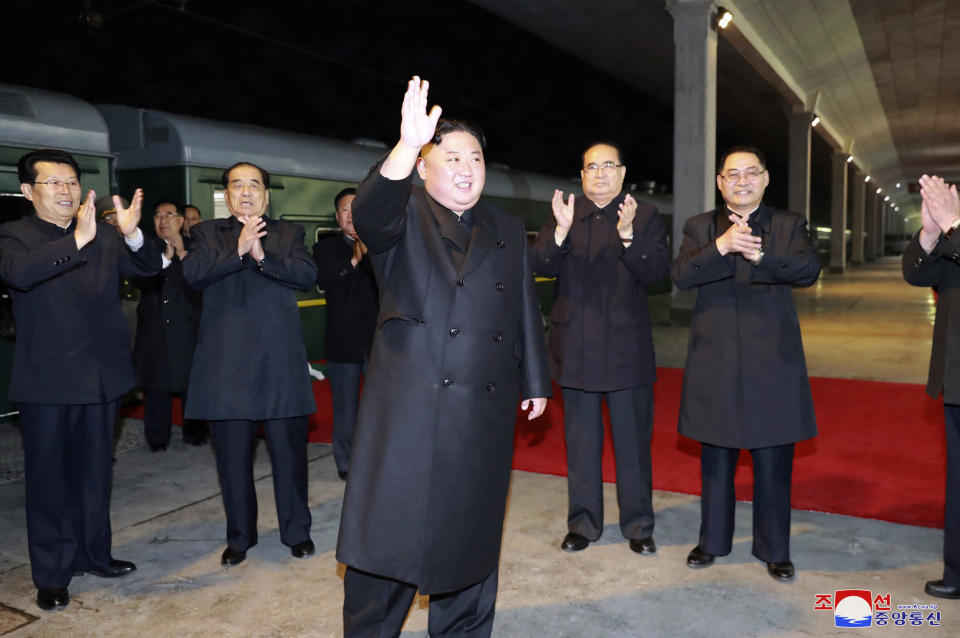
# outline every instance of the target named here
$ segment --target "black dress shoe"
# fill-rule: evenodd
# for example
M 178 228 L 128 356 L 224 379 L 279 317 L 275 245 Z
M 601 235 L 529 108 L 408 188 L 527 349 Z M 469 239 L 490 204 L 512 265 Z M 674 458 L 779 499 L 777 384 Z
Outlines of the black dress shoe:
M 788 560 L 783 562 L 766 562 L 767 570 L 770 576 L 777 580 L 783 581 L 790 580 L 795 576 L 795 568 L 792 562 Z
M 159 452 L 166 451 L 168 446 L 167 444 L 155 443 L 150 443 L 149 448 L 151 452 Z
M 688 566 L 694 568 L 704 568 L 713 564 L 715 560 L 715 555 L 707 553 L 697 544 L 690 552 L 686 560 Z
M 295 545 L 291 548 L 291 555 L 298 558 L 304 558 L 308 556 L 312 556 L 315 552 L 315 547 L 313 541 L 308 539 Z
M 937 597 L 951 599 L 960 599 L 960 586 L 956 586 L 944 585 L 942 579 L 941 580 L 927 581 L 924 589 L 927 594 Z
M 125 576 L 131 573 L 137 569 L 134 563 L 127 561 L 112 559 L 106 567 L 86 570 L 86 573 L 105 578 L 115 578 Z
M 64 588 L 57 588 L 53 589 L 39 589 L 37 595 L 36 601 L 37 605 L 41 610 L 48 611 L 54 611 L 66 608 L 70 601 L 68 589 Z
M 348 471 L 338 471 L 338 475 L 341 480 L 346 481 L 348 477 Z
M 570 531 L 564 538 L 560 546 L 563 551 L 572 552 L 580 551 L 588 547 L 590 541 L 585 537 L 579 534 Z
M 654 554 L 657 550 L 655 542 L 652 536 L 641 539 L 629 539 L 629 546 L 632 551 L 639 554 Z
M 236 550 L 228 546 L 224 551 L 221 558 L 221 564 L 225 566 L 234 566 L 244 561 L 246 557 L 246 550 Z

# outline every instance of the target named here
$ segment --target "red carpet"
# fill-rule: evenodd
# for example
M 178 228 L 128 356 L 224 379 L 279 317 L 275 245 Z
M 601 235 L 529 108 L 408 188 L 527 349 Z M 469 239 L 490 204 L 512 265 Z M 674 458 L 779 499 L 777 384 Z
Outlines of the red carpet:
M 793 507 L 930 527 L 942 527 L 945 472 L 945 446 L 941 404 L 927 397 L 922 386 L 917 385 L 814 377 L 811 382 L 820 436 L 798 444 L 794 468 Z M 700 494 L 699 443 L 676 434 L 683 370 L 660 367 L 655 388 L 655 420 L 652 447 L 654 488 L 692 494 Z M 561 392 L 556 388 L 544 416 L 531 422 L 518 413 L 514 465 L 516 469 L 558 475 L 566 475 Z M 332 429 L 329 382 L 313 382 L 318 411 L 310 417 L 310 442 L 330 442 Z M 750 454 L 742 453 L 736 481 L 738 499 L 751 501 L 752 477 Z M 608 425 L 603 459 L 604 481 L 615 481 L 615 467 Z M 142 405 L 123 410 L 125 415 L 142 419 Z M 180 423 L 179 404 L 173 416 Z

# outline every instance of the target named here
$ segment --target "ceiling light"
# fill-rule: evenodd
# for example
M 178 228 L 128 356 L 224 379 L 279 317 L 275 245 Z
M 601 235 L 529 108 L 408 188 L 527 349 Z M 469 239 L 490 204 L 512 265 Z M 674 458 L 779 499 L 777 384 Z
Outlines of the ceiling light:
M 819 124 L 821 120 L 820 116 L 817 115 L 816 114 L 811 122 L 811 127 L 815 127 Z
M 714 23 L 715 29 L 725 29 L 733 21 L 733 13 L 723 7 L 718 7 L 717 14 Z
M 851 154 L 849 154 L 846 159 L 845 161 L 849 164 L 850 163 L 854 160 L 854 156 Z
M 878 194 L 878 195 L 882 193 L 882 188 L 877 188 L 875 192 Z
M 901 189 L 902 186 L 901 182 L 897 182 L 896 184 L 896 188 L 898 189 Z
M 866 183 L 870 182 L 871 178 L 871 176 L 870 175 L 866 175 L 864 179 L 865 184 Z
M 884 197 L 884 201 L 890 201 L 890 196 L 888 195 Z

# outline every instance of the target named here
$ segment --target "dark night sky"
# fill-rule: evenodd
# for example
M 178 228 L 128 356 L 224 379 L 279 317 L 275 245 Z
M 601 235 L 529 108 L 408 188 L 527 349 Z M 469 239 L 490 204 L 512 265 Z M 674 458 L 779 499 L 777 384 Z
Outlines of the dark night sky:
M 578 175 L 581 149 L 596 139 L 616 140 L 624 148 L 629 182 L 651 180 L 671 187 L 673 123 L 672 104 L 664 104 L 467 2 L 418 0 L 297 2 L 290 0 L 250 3 L 221 0 L 60 0 L 39 5 L 29 0 L 14 0 L 3 10 L 7 36 L 0 42 L 5 62 L 0 80 L 73 94 L 92 103 L 117 103 L 290 130 L 346 140 L 364 136 L 392 145 L 398 136 L 400 103 L 406 82 L 414 72 L 431 81 L 431 101 L 443 105 L 445 115 L 477 121 L 488 136 L 487 159 L 522 170 L 565 176 Z M 733 143 L 754 143 L 766 149 L 773 179 L 767 198 L 768 203 L 786 206 L 786 119 L 777 96 L 722 38 L 718 51 L 718 150 Z M 823 167 L 815 143 L 813 176 L 815 201 Z M 672 69 L 671 50 L 662 62 Z M 742 113 L 745 96 L 750 113 Z

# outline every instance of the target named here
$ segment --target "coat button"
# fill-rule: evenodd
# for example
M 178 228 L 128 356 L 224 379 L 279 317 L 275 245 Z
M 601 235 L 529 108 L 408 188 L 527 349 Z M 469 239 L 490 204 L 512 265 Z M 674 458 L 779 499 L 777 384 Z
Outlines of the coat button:
M 450 388 L 454 383 L 452 379 L 448 378 L 444 378 L 442 381 L 442 386 L 445 388 Z
M 455 337 L 459 335 L 460 334 L 460 330 L 458 328 L 454 327 L 449 330 L 449 334 L 451 337 Z
M 492 383 L 488 383 L 486 386 L 486 390 L 491 393 L 495 392 L 496 388 L 496 385 Z
M 597 213 L 595 216 L 595 219 L 598 220 L 598 221 L 603 219 L 603 215 L 601 213 Z
M 461 279 L 456 282 L 456 285 L 459 287 L 463 287 L 464 285 L 464 281 Z
M 497 343 L 503 342 L 502 341 L 503 337 L 502 337 L 501 333 L 497 332 L 493 334 L 493 341 Z
M 502 248 L 501 249 L 505 248 L 505 242 L 501 240 L 498 240 L 496 244 L 498 248 Z
M 787 269 L 788 265 L 786 263 L 782 263 L 781 265 L 781 269 Z
M 166 304 L 170 302 L 170 300 L 168 299 L 163 299 L 162 302 L 164 304 Z
M 171 320 L 169 319 L 165 319 L 165 324 L 170 324 L 171 322 Z
M 504 288 L 504 284 L 501 282 L 497 282 L 495 287 L 498 292 L 503 292 Z
M 701 264 L 697 263 L 698 264 L 694 264 L 694 269 L 698 270 L 701 269 Z

